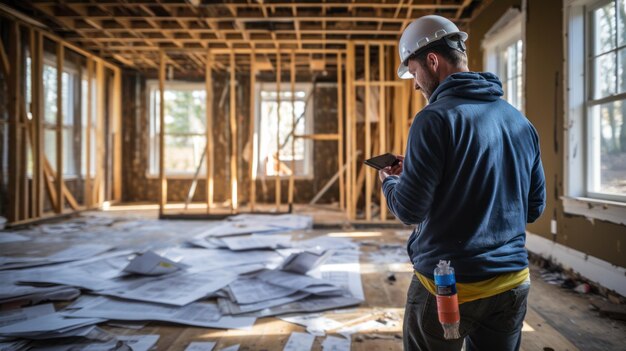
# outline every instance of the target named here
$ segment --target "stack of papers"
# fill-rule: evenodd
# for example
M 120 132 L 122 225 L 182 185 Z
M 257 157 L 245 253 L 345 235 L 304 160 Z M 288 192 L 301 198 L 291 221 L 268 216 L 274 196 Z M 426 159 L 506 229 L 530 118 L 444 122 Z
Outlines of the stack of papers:
M 190 233 L 200 233 L 188 242 L 196 247 L 181 245 L 187 239 L 182 229 L 180 242 L 156 242 L 126 250 L 116 250 L 110 245 L 93 243 L 76 245 L 46 257 L 0 257 L 0 302 L 26 300 L 35 304 L 47 300 L 74 300 L 83 291 L 84 295 L 62 310 L 56 312 L 52 304 L 42 304 L 0 313 L 0 349 L 65 350 L 85 349 L 94 350 L 124 349 L 147 350 L 155 345 L 159 335 L 117 336 L 99 329 L 97 325 L 110 321 L 119 328 L 138 329 L 150 320 L 197 327 L 227 329 L 251 329 L 257 318 L 294 313 L 309 313 L 357 305 L 364 301 L 360 277 L 358 246 L 345 238 L 320 237 L 302 241 L 292 241 L 292 233 L 312 227 L 312 217 L 295 215 L 237 215 L 203 230 L 192 229 Z M 164 230 L 159 222 L 146 220 L 121 222 L 103 218 L 89 217 L 59 224 L 43 226 L 38 229 L 48 234 L 45 241 L 57 235 L 80 235 L 91 240 L 109 230 L 137 235 Z M 342 326 L 329 319 L 309 320 L 304 316 L 284 320 L 305 325 L 310 334 L 321 335 L 329 328 L 338 329 Z M 287 350 L 309 350 L 315 336 L 294 332 L 286 346 Z M 190 344 L 188 350 L 209 350 L 215 347 L 214 341 Z M 82 233 L 91 225 L 107 227 L 96 233 Z M 166 230 L 175 230 L 179 224 L 165 222 Z M 21 240 L 26 237 L 8 235 L 5 240 Z M 326 346 L 332 348 L 338 343 L 331 339 Z M 237 344 L 223 350 L 238 350 Z
M 151 251 L 146 252 L 138 255 L 125 267 L 123 271 L 129 273 L 153 276 L 168 274 L 186 268 L 186 266 L 179 263 L 174 262 Z
M 0 257 L 0 270 L 23 268 L 59 263 L 79 260 L 92 257 L 109 250 L 113 248 L 109 245 L 89 244 L 77 245 L 49 256 L 41 258 L 35 257 Z

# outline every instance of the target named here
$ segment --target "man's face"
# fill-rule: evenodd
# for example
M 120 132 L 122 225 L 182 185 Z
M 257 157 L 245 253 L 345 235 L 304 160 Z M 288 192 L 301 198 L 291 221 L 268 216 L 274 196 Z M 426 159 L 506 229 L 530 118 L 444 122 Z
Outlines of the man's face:
M 409 60 L 408 63 L 409 72 L 413 75 L 414 79 L 414 86 L 415 90 L 420 90 L 427 100 L 428 100 L 439 84 L 439 81 L 437 77 L 435 72 L 430 68 L 428 64 L 423 65 L 416 60 Z

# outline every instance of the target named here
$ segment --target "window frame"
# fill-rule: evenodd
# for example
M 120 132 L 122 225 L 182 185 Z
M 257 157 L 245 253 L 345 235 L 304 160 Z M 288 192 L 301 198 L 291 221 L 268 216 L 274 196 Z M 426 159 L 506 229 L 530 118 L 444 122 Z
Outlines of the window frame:
M 160 130 L 157 101 L 152 99 L 153 92 L 159 93 L 159 81 L 151 79 L 146 82 L 148 114 L 148 130 L 149 134 L 148 139 L 149 150 L 148 155 L 148 166 L 146 170 L 146 178 L 159 178 L 159 134 Z M 187 91 L 201 90 L 206 92 L 206 87 L 204 82 L 195 82 L 175 80 L 167 80 L 164 85 L 165 90 L 171 89 L 174 90 L 189 90 Z M 164 177 L 171 179 L 193 179 L 195 174 L 195 170 L 188 172 L 174 172 L 164 169 Z M 206 131 L 199 133 L 165 133 L 165 136 L 187 136 L 185 137 L 199 136 L 203 137 L 206 144 Z M 198 177 L 205 177 L 206 173 L 206 167 L 201 167 Z
M 591 108 L 600 104 L 622 99 L 626 97 L 626 93 L 619 94 L 595 100 L 591 106 L 590 103 L 592 74 L 590 54 L 590 45 L 592 29 L 590 17 L 593 10 L 614 0 L 565 0 L 563 15 L 564 37 L 564 97 L 564 145 L 564 194 L 561 198 L 565 213 L 584 216 L 593 219 L 598 219 L 622 225 L 626 224 L 626 196 L 613 196 L 606 194 L 599 194 L 589 191 L 590 182 L 589 177 L 591 160 L 589 154 L 589 135 L 592 119 L 590 115 Z
M 255 121 L 254 142 L 261 144 L 260 129 L 262 123 L 261 108 L 263 100 L 261 96 L 261 91 L 276 92 L 276 82 L 256 82 L 255 87 Z M 305 98 L 305 134 L 313 134 L 314 130 L 313 115 L 313 110 L 315 95 L 311 96 L 308 105 L 306 102 L 307 98 L 314 93 L 314 85 L 311 83 L 301 83 L 295 83 L 295 90 L 307 91 Z M 294 174 L 294 179 L 303 180 L 312 180 L 314 177 L 313 140 L 307 139 L 303 139 L 304 145 L 304 157 L 303 164 L 304 174 Z M 264 169 L 261 165 L 260 145 L 255 145 L 254 162 L 256 179 L 263 180 L 275 179 L 277 175 L 268 175 L 263 171 Z M 281 82 L 281 92 L 291 92 L 291 84 L 287 82 Z M 289 179 L 290 175 L 278 175 L 282 179 Z
M 73 138 L 75 129 L 77 126 L 77 118 L 75 108 L 75 102 L 76 80 L 82 81 L 79 69 L 72 62 L 64 61 L 63 65 L 62 77 L 65 72 L 68 76 L 68 92 L 62 96 L 64 100 L 62 104 L 62 110 L 55 118 L 61 118 L 61 122 L 62 126 L 61 135 L 63 139 L 63 168 L 64 166 L 63 175 L 64 180 L 72 180 L 82 178 L 82 168 L 75 173 L 76 167 L 71 171 L 65 171 L 67 166 L 69 170 L 69 164 L 67 160 L 75 158 L 75 148 L 67 148 L 65 137 L 67 132 Z M 46 65 L 53 68 L 58 71 L 56 55 L 45 53 L 43 61 L 42 72 Z M 56 132 L 57 128 L 57 124 L 48 122 L 44 116 L 42 116 L 42 127 L 44 135 L 46 130 Z M 69 111 L 71 115 L 71 124 L 66 123 L 66 115 Z M 45 85 L 42 81 L 42 93 L 45 94 Z M 56 162 L 50 162 L 52 167 L 56 167 Z M 56 89 L 57 80 L 55 79 L 54 83 Z M 82 154 L 84 150 L 78 150 Z
M 524 20 L 526 16 L 525 12 L 512 7 L 496 22 L 486 34 L 481 45 L 484 51 L 483 58 L 483 66 L 485 70 L 495 73 L 504 83 L 508 81 L 505 62 L 503 57 L 506 49 L 518 41 L 522 41 L 522 72 L 520 77 L 521 81 L 521 100 L 519 103 L 519 110 L 523 113 L 525 109 L 525 77 L 526 73 L 525 64 L 526 57 L 525 32 Z M 511 104 L 513 102 L 506 100 Z M 509 92 L 505 91 L 505 95 Z

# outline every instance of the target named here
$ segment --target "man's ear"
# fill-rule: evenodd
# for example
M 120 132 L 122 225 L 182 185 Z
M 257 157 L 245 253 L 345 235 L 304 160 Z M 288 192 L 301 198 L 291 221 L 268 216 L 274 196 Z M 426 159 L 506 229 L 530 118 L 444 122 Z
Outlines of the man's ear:
M 428 53 L 426 59 L 427 66 L 434 72 L 436 72 L 438 67 L 439 61 L 438 63 L 438 58 L 436 54 L 431 52 L 432 53 Z

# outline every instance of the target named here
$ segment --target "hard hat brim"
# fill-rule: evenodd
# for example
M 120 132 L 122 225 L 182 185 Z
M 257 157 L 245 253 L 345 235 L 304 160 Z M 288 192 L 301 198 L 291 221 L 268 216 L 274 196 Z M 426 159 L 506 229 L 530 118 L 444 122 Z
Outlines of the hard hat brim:
M 397 70 L 397 74 L 400 79 L 412 79 L 415 77 L 409 71 L 408 66 L 404 65 L 404 63 L 400 63 Z

